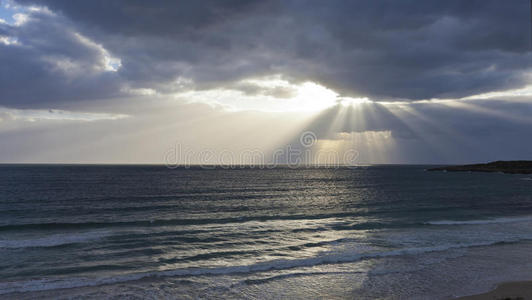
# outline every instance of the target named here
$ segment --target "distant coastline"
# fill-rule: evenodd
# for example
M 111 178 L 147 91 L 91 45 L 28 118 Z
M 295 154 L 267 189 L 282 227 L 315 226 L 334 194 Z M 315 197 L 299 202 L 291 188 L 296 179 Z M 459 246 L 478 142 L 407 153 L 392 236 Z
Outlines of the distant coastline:
M 522 161 L 498 161 L 481 164 L 477 164 L 459 165 L 440 167 L 428 169 L 428 171 L 438 171 L 461 172 L 498 172 L 510 174 L 532 174 L 532 161 L 520 160 Z

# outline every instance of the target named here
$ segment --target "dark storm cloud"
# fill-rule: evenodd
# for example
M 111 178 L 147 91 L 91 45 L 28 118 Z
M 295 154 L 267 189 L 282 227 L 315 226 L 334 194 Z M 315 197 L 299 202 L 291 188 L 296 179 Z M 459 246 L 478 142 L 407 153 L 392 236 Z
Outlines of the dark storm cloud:
M 184 88 L 178 80 L 189 80 L 186 88 L 210 88 L 234 83 L 244 78 L 279 74 L 292 81 L 316 81 L 347 96 L 367 96 L 377 101 L 384 99 L 422 99 L 438 97 L 458 97 L 497 90 L 521 87 L 526 84 L 525 72 L 530 70 L 531 55 L 529 45 L 529 0 L 503 1 L 494 0 L 406 1 L 158 1 L 90 1 L 18 0 L 22 5 L 44 5 L 59 15 L 39 18 L 16 29 L 6 25 L 0 25 L 0 32 L 8 30 L 11 35 L 27 37 L 26 47 L 1 46 L 2 78 L 0 104 L 15 106 L 32 103 L 38 106 L 54 101 L 121 95 L 124 86 L 155 89 L 163 93 L 178 91 Z M 63 36 L 73 31 L 82 33 L 120 59 L 122 64 L 118 72 L 90 72 L 71 79 L 72 75 L 53 73 L 40 57 L 55 54 L 91 64 L 99 64 L 102 58 Z M 25 32 L 30 26 L 34 32 Z
M 100 48 L 84 41 L 75 32 L 68 30 L 72 25 L 68 20 L 44 13 L 33 13 L 30 19 L 20 26 L 13 26 L 6 24 L 0 24 L 0 34 L 7 37 L 11 38 L 14 43 L 8 44 L 0 43 L 0 104 L 5 106 L 35 108 L 46 107 L 57 103 L 87 99 L 93 99 L 114 96 L 119 88 L 117 75 L 102 71 L 105 67 L 105 58 Z

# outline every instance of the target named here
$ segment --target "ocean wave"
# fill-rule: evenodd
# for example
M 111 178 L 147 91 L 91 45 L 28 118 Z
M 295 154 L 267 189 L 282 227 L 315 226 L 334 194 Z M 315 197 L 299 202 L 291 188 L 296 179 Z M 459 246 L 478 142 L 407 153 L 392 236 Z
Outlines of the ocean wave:
M 266 222 L 289 221 L 307 221 L 336 220 L 340 218 L 369 218 L 369 217 L 354 213 L 345 213 L 339 212 L 337 213 L 331 213 L 307 215 L 302 214 L 294 215 L 261 215 L 240 217 L 224 218 L 201 218 L 189 219 L 185 218 L 167 219 L 122 220 L 104 220 L 93 222 L 48 222 L 38 223 L 0 224 L 0 231 L 31 230 L 50 230 L 55 229 L 60 230 L 71 229 L 88 229 L 120 228 L 137 227 L 152 228 L 170 226 L 220 225 L 231 224 L 241 224 L 251 222 L 257 222 L 262 223 Z M 355 224 L 354 226 L 362 227 L 362 229 L 370 229 L 374 227 L 384 227 L 394 225 L 394 223 L 385 223 L 370 221 Z
M 254 284 L 261 284 L 277 280 L 281 280 L 286 278 L 299 277 L 322 275 L 335 275 L 358 274 L 364 274 L 364 271 L 325 271 L 321 272 L 297 272 L 285 274 L 277 275 L 269 277 L 257 279 L 246 279 L 238 283 L 231 285 L 236 286 L 243 284 L 251 285 Z
M 95 279 L 87 278 L 73 278 L 53 280 L 49 279 L 36 279 L 25 281 L 20 281 L 4 282 L 0 283 L 0 295 L 18 292 L 30 292 L 83 287 L 94 286 L 140 280 L 147 278 L 176 277 L 211 276 L 255 273 L 264 272 L 275 270 L 285 270 L 330 264 L 349 263 L 363 260 L 390 257 L 416 255 L 433 252 L 440 252 L 455 249 L 468 248 L 510 243 L 532 240 L 527 238 L 513 238 L 466 244 L 452 244 L 429 247 L 419 247 L 399 249 L 389 251 L 369 253 L 352 253 L 348 252 L 333 254 L 329 254 L 306 258 L 287 260 L 277 260 L 246 265 L 205 268 L 192 268 L 180 269 L 152 272 L 140 273 Z
M 437 225 L 469 225 L 490 224 L 507 223 L 528 222 L 532 222 L 532 216 L 522 216 L 520 217 L 503 217 L 490 219 L 468 220 L 447 220 L 429 221 L 424 224 Z
M 91 231 L 93 232 L 88 232 L 65 234 L 56 234 L 48 236 L 28 239 L 0 240 L 0 248 L 8 249 L 19 248 L 46 247 L 52 247 L 70 244 L 80 243 L 84 243 L 100 239 L 112 234 L 110 232 L 102 231 Z
M 352 213 L 331 213 L 329 214 L 305 215 L 265 215 L 241 217 L 227 218 L 183 219 L 160 219 L 146 220 L 124 221 L 79 222 L 35 223 L 11 224 L 4 224 L 0 225 L 0 231 L 44 229 L 75 229 L 98 228 L 123 227 L 154 227 L 180 225 L 194 225 L 221 224 L 255 222 L 265 222 L 283 220 L 311 220 L 330 219 L 344 217 L 357 216 Z

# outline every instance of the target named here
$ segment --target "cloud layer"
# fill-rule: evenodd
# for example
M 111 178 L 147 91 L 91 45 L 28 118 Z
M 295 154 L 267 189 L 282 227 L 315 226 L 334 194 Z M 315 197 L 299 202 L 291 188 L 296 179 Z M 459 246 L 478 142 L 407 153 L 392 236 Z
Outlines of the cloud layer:
M 193 89 L 204 89 L 231 86 L 244 79 L 278 74 L 293 82 L 312 81 L 337 91 L 341 96 L 368 97 L 375 101 L 411 100 L 462 97 L 499 90 L 518 88 L 526 85 L 531 64 L 529 0 L 503 1 L 491 0 L 367 1 L 238 1 L 112 1 L 98 0 L 81 2 L 46 0 L 18 0 L 17 4 L 42 8 L 26 11 L 26 19 L 20 24 L 0 24 L 0 35 L 16 40 L 17 44 L 0 43 L 0 75 L 1 105 L 13 107 L 38 107 L 61 106 L 63 102 L 130 95 L 136 89 L 148 89 L 164 94 Z

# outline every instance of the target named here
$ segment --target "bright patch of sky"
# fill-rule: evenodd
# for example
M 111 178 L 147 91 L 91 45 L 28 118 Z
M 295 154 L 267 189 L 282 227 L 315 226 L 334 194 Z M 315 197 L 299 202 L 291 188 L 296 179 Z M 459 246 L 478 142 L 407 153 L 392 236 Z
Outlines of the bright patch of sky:
M 23 7 L 15 5 L 12 1 L 0 1 L 0 23 L 6 23 L 12 25 L 14 25 L 17 21 L 15 15 L 19 14 L 19 18 L 20 18 L 20 14 L 24 11 L 28 10 L 27 9 Z
M 313 112 L 320 111 L 340 103 L 344 105 L 352 105 L 367 102 L 372 102 L 367 98 L 362 98 L 342 97 L 335 91 L 317 83 L 310 81 L 295 83 L 282 79 L 280 75 L 273 75 L 260 78 L 246 79 L 238 83 L 235 88 L 221 88 L 206 90 L 192 91 L 176 94 L 176 98 L 183 99 L 192 102 L 201 102 L 223 107 L 231 111 L 236 111 L 249 110 L 271 112 L 296 112 L 300 111 Z M 251 89 L 253 92 L 246 92 L 246 89 Z
M 62 110 L 52 110 L 16 109 L 0 108 L 0 113 L 3 117 L 0 121 L 17 120 L 33 122 L 44 120 L 57 120 L 80 121 L 91 122 L 89 121 L 108 120 L 114 120 L 126 118 L 128 117 L 128 115 L 122 114 L 100 113 L 77 112 Z

